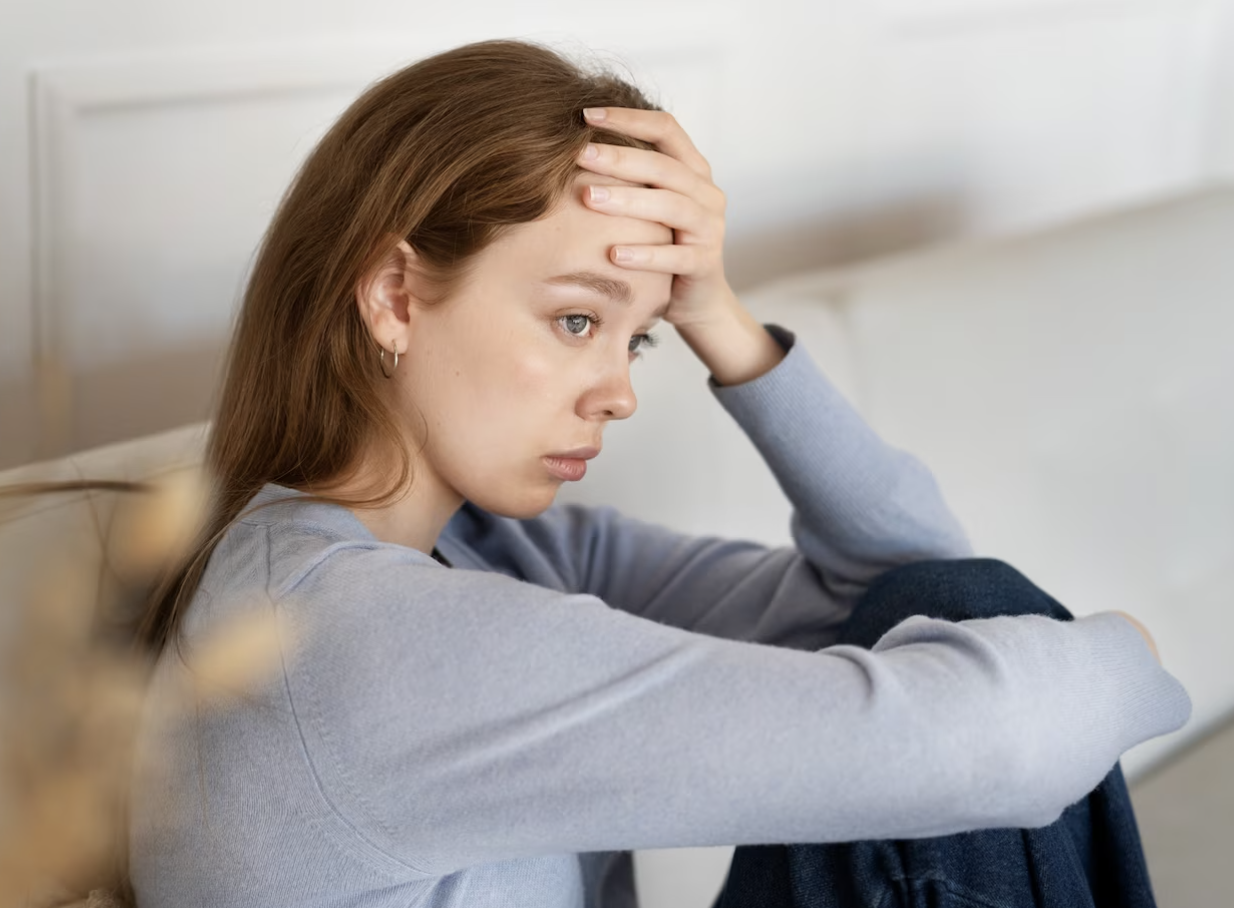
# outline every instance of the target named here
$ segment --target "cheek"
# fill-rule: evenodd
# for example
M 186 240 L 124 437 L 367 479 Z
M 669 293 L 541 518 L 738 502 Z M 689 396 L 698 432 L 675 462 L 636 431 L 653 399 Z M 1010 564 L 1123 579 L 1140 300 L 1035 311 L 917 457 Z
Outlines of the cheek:
M 496 394 L 511 414 L 518 414 L 519 419 L 530 423 L 541 422 L 556 415 L 563 405 L 564 390 L 567 384 L 563 379 L 562 365 L 551 356 L 543 353 L 525 351 L 508 362 L 508 367 L 497 380 Z
M 491 453 L 499 455 L 528 444 L 543 445 L 545 433 L 552 434 L 552 423 L 570 408 L 562 365 L 546 352 L 530 350 L 525 344 L 517 354 L 508 349 L 468 357 L 465 368 L 461 363 L 457 374 L 450 374 L 452 406 L 456 417 L 460 416 L 470 442 Z

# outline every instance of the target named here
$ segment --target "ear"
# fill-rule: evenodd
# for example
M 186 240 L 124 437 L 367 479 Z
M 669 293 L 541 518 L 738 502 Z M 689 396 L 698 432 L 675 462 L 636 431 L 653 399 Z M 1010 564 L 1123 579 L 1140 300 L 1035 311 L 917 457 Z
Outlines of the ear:
M 390 352 L 406 353 L 410 345 L 410 335 L 419 301 L 414 292 L 418 267 L 418 257 L 414 249 L 403 239 L 399 239 L 388 255 L 375 266 L 357 285 L 355 296 L 361 316 L 378 345 Z

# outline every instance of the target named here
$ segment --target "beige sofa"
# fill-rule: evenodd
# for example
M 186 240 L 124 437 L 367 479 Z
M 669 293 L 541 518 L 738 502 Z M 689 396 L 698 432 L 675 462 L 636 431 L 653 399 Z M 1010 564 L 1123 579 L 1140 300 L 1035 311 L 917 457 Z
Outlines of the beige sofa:
M 111 565 L 115 539 L 111 532 L 120 499 L 131 496 L 126 492 L 90 490 L 0 499 L 0 590 L 9 605 L 26 597 L 45 577 L 47 571 L 69 562 L 97 578 L 99 598 L 108 600 L 117 580 Z M 0 472 L 0 488 L 31 483 L 50 483 L 80 480 L 148 481 L 200 466 L 204 447 L 206 424 L 195 424 L 147 437 L 94 449 L 56 460 Z M 0 621 L 13 616 L 17 610 L 6 607 Z M 0 636 L 6 628 L 0 623 Z

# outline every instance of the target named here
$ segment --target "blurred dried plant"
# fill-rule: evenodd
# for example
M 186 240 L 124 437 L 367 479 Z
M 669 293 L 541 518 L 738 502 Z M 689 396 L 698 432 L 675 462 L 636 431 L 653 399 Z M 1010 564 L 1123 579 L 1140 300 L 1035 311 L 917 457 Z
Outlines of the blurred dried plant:
M 104 566 L 118 583 L 102 584 L 96 570 L 97 559 L 63 547 L 46 550 L 29 591 L 17 597 L 15 618 L 0 663 L 0 908 L 27 908 L 71 904 L 85 908 L 115 908 L 132 900 L 127 884 L 126 805 L 136 737 L 151 661 L 117 633 L 105 633 L 99 616 L 133 618 L 157 573 L 182 560 L 199 535 L 208 502 L 207 485 L 199 470 L 183 470 L 150 483 L 80 482 L 36 484 L 0 489 L 0 497 L 46 495 L 90 489 L 133 492 L 117 506 L 114 519 L 103 540 Z M 218 693 L 245 688 L 277 665 L 281 634 L 268 609 L 223 627 L 195 651 L 193 666 L 200 703 L 219 705 Z

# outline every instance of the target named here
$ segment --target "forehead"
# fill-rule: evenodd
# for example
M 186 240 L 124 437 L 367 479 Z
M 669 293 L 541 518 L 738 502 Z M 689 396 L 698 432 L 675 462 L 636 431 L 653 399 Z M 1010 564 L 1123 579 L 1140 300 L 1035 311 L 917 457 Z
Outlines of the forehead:
M 636 301 L 661 303 L 668 299 L 672 275 L 620 268 L 612 263 L 609 254 L 613 245 L 651 245 L 672 244 L 672 230 L 657 222 L 599 212 L 589 208 L 580 200 L 587 184 L 636 186 L 626 181 L 582 171 L 579 176 L 550 213 L 536 221 L 519 225 L 507 231 L 482 254 L 480 269 L 521 286 L 534 286 L 554 276 L 582 272 L 595 272 L 631 284 Z

